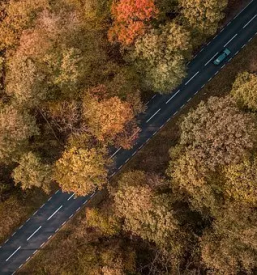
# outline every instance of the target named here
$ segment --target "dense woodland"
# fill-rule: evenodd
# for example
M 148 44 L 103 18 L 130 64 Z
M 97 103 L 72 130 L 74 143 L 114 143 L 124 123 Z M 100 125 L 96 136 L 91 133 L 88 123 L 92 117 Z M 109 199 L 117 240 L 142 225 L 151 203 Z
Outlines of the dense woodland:
M 180 120 L 179 141 L 170 150 L 170 162 L 164 174 L 135 170 L 122 174 L 117 184 L 108 184 L 108 170 L 113 164 L 109 159 L 110 147 L 132 148 L 139 132 L 137 115 L 145 110 L 145 102 L 152 92 L 167 93 L 181 83 L 187 72 L 186 64 L 192 58 L 192 54 L 211 36 L 215 34 L 224 15 L 227 0 L 122 0 L 118 1 L 98 0 L 6 0 L 0 2 L 0 134 L 0 214 L 8 211 L 9 206 L 24 201 L 31 191 L 49 194 L 58 185 L 65 191 L 84 195 L 108 185 L 109 196 L 103 207 L 87 209 L 87 221 L 81 234 L 87 244 L 74 251 L 72 264 L 63 266 L 62 274 L 223 274 L 252 273 L 257 266 L 257 172 L 256 146 L 257 76 L 249 71 L 237 75 L 230 94 L 221 98 L 213 97 L 201 103 Z M 48 270 L 41 274 L 49 274 Z

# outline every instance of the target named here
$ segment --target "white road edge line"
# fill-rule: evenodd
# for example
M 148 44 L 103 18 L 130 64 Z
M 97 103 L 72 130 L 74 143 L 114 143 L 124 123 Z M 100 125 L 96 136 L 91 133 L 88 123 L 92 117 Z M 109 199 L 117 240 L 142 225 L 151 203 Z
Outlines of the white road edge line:
M 147 123 L 158 113 L 161 111 L 161 108 L 153 114 L 146 122 Z
M 200 71 L 196 72 L 198 73 L 194 73 L 196 74 L 188 80 L 185 84 L 186 85 L 194 78 L 198 75 Z
M 218 52 L 210 59 L 209 60 L 204 66 L 207 66 L 214 58 L 219 52 Z
M 21 246 L 17 248 L 6 260 L 7 262 L 16 252 L 17 254 L 17 252 L 21 247 Z
M 234 18 L 234 19 L 238 17 L 249 5 L 253 2 L 253 0 L 249 3 L 248 3 L 246 7 L 237 14 Z
M 180 92 L 180 88 L 176 93 L 171 96 L 167 102 L 166 100 L 166 104 L 167 104 Z
M 52 215 L 48 217 L 47 221 L 51 219 L 63 206 L 62 204 Z
M 114 157 L 121 149 L 121 147 L 117 149 L 110 157 L 110 159 Z
M 61 190 L 58 190 L 54 193 L 56 194 Z
M 246 27 L 256 18 L 257 14 L 251 18 L 244 26 L 243 29 Z
M 224 46 L 225 47 L 239 34 L 235 34 Z
M 68 201 L 76 194 L 74 193 L 66 200 Z
M 40 249 L 45 243 L 44 241 L 40 246 Z
M 43 226 L 39 226 L 38 229 L 35 230 L 27 239 L 27 241 L 31 239 L 41 228 Z

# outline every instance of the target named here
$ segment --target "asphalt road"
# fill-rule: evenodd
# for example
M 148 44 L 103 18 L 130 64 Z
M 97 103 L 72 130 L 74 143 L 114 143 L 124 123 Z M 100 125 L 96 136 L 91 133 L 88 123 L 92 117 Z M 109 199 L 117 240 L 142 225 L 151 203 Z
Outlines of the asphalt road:
M 238 53 L 257 33 L 257 0 L 253 0 L 209 43 L 207 44 L 189 64 L 188 75 L 184 81 L 177 89 L 166 95 L 156 95 L 149 101 L 146 113 L 140 116 L 141 122 L 140 126 L 142 130 L 139 135 L 136 145 L 130 150 L 118 149 L 112 153 L 111 157 L 115 159 L 116 163 L 115 167 L 110 172 L 110 177 L 114 176 L 122 167 L 126 163 L 177 113 L 196 94 Z M 73 194 L 62 193 L 61 191 L 57 191 L 54 195 L 31 216 L 0 248 L 0 275 L 13 274 L 36 253 L 41 250 L 49 239 L 91 198 L 95 194 L 85 197 L 74 198 Z M 217 66 L 213 65 L 212 61 L 226 46 L 232 53 L 221 65 Z

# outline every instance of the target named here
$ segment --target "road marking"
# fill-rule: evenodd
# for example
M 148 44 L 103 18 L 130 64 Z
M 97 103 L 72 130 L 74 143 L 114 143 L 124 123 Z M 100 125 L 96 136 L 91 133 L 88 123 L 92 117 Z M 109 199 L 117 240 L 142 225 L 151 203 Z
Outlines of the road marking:
M 129 158 L 124 162 L 127 163 L 128 162 L 130 158 Z
M 33 253 L 34 256 L 35 252 L 36 254 L 38 250 L 35 250 Z M 52 235 L 51 234 L 51 236 L 52 236 Z M 48 239 L 49 239 L 49 238 L 48 237 Z
M 139 147 L 139 151 L 143 146 L 144 144 L 143 144 Z
M 227 25 L 228 27 L 231 23 L 231 20 Z
M 247 41 L 250 42 L 253 38 L 252 37 Z
M 215 73 L 215 77 L 217 75 L 219 71 L 216 71 Z
M 53 198 L 51 197 L 47 200 L 49 201 Z
M 174 116 L 179 112 L 177 111 L 172 115 Z
M 51 234 L 48 238 L 48 241 L 52 236 Z
M 158 131 L 158 130 L 154 132 L 153 137 Z
M 4 243 L 6 243 L 10 240 L 8 238 Z
M 200 51 L 200 54 L 204 49 L 203 47 Z
M 232 56 L 228 61 L 229 63 L 232 59 Z
M 146 141 L 146 143 L 149 142 L 150 138 L 149 137 Z
M 21 229 L 24 225 L 22 225 L 17 229 Z
M 58 190 L 54 193 L 56 194 L 61 190 Z
M 226 64 L 225 64 L 220 68 L 223 69 L 224 68 Z
M 95 194 L 97 192 L 94 191 L 90 196 L 91 199 Z
M 13 236 L 17 233 L 15 232 L 11 235 Z
M 39 208 L 41 208 L 46 204 L 44 204 Z
M 167 104 L 180 92 L 180 88 L 175 94 L 170 97 L 168 101 L 166 101 L 166 105 Z
M 120 170 L 121 169 L 123 165 L 122 165 L 117 169 Z
M 110 178 L 114 176 L 115 174 L 115 172 L 113 172 L 110 176 Z
M 156 94 L 152 96 L 151 100 L 155 98 L 156 96 Z
M 213 77 L 210 77 L 208 81 L 209 83 L 211 81 Z
M 47 219 L 47 221 L 51 219 L 63 206 L 62 204 L 51 216 Z
M 69 216 L 69 219 L 73 217 L 74 214 L 73 214 Z
M 179 108 L 181 109 L 186 105 L 184 104 Z
M 207 66 L 216 56 L 217 55 L 220 53 L 218 52 L 210 59 L 209 60 L 204 66 Z
M 66 200 L 69 201 L 74 195 L 75 197 L 75 193 L 74 193 Z
M 234 19 L 238 17 L 249 5 L 253 2 L 253 0 L 249 3 L 248 4 L 248 5 L 235 16 Z
M 77 208 L 76 212 L 78 212 L 79 211 L 81 207 Z
M 22 263 L 19 267 L 19 270 L 23 265 Z
M 27 239 L 27 241 L 31 239 L 40 229 L 42 226 L 39 226 L 38 229 L 35 230 Z
M 257 15 L 257 14 L 251 18 L 244 26 L 243 29 L 249 25 L 255 18 Z
M 66 223 L 66 221 L 62 223 L 62 225 L 63 227 Z
M 40 249 L 45 243 L 44 241 L 40 246 Z
M 225 48 L 234 38 L 235 40 L 235 37 L 239 34 L 235 34 L 224 46 Z
M 110 159 L 114 157 L 121 149 L 121 147 L 119 148 L 111 155 Z
M 242 47 L 242 50 L 246 45 L 245 43 Z
M 34 216 L 38 211 L 38 210 L 34 212 L 33 215 Z
M 172 118 L 168 118 L 166 122 L 169 122 L 171 119 Z
M 236 55 L 240 52 L 238 51 L 234 54 Z
M 220 33 L 224 31 L 224 26 L 220 31 Z
M 160 112 L 161 108 L 153 114 L 146 122 L 147 123 L 158 113 Z
M 202 89 L 204 88 L 206 84 L 205 84 L 201 86 L 201 90 Z
M 27 222 L 31 219 L 29 218 L 25 221 Z
M 26 262 L 32 257 L 28 257 L 25 262 Z
M 55 231 L 56 234 L 59 230 L 59 229 L 58 227 Z
M 17 252 L 21 247 L 21 246 L 17 248 L 6 260 L 7 262 L 16 252 L 17 254 Z
M 88 200 L 87 200 L 85 201 L 84 201 L 83 205 L 87 203 Z
M 193 98 L 189 98 L 187 101 L 187 104 L 191 99 Z
M 138 152 L 136 151 L 131 155 L 133 156 Z
M 186 85 L 194 78 L 199 74 L 199 70 L 196 74 L 195 72 L 195 75 L 188 80 L 185 84 Z

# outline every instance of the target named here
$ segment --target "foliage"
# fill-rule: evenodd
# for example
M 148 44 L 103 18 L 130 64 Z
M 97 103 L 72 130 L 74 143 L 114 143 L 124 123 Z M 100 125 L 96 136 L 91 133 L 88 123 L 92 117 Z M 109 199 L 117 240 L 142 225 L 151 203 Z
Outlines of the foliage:
M 225 168 L 225 178 L 224 191 L 227 196 L 237 201 L 242 204 L 247 204 L 248 206 L 252 206 L 257 207 L 257 161 L 255 156 L 253 160 L 246 159 L 241 162 L 242 163 L 231 165 Z
M 234 98 L 240 107 L 248 108 L 249 109 L 255 111 L 257 110 L 257 75 L 246 72 L 244 72 L 239 74 L 238 75 L 233 85 L 232 89 L 231 94 Z
M 256 209 L 252 208 L 243 208 L 238 205 L 231 204 L 225 206 L 218 218 L 214 221 L 211 229 L 207 229 L 204 234 L 201 241 L 202 252 L 202 259 L 207 268 L 213 270 L 214 274 L 236 274 L 242 272 L 247 272 L 248 274 L 252 274 L 253 268 L 256 267 L 257 257 L 257 226 L 256 228 L 257 220 Z
M 113 2 L 111 10 L 112 14 L 114 20 L 113 25 L 110 29 L 108 34 L 109 40 L 113 42 L 117 41 L 124 45 L 124 46 L 128 46 L 134 43 L 135 39 L 143 35 L 147 29 L 147 25 L 152 19 L 156 17 L 158 13 L 158 9 L 156 8 L 153 0 L 139 0 L 141 1 L 133 0 L 122 0 L 124 1 Z
M 90 130 L 95 137 L 100 141 L 104 141 L 110 143 L 115 139 L 117 135 L 126 132 L 126 126 L 133 120 L 134 116 L 133 111 L 129 103 L 123 102 L 117 97 L 112 97 L 108 99 L 99 100 L 97 96 L 92 95 L 92 92 L 85 95 L 83 99 L 83 115 L 86 120 Z M 132 133 L 134 132 L 133 129 L 137 129 L 136 125 L 132 124 Z
M 114 214 L 112 211 L 106 211 L 104 212 L 97 209 L 91 208 L 87 208 L 86 211 L 87 221 L 87 225 L 90 227 L 94 227 L 100 229 L 100 230 L 104 235 L 109 236 L 118 235 L 116 234 L 120 233 L 121 228 L 121 224 L 119 220 Z
M 14 169 L 12 174 L 14 181 L 16 185 L 21 184 L 21 188 L 24 189 L 30 189 L 33 187 L 37 187 L 42 188 L 47 194 L 51 191 L 52 169 L 50 165 L 44 164 L 40 158 L 30 151 L 29 153 L 23 155 L 19 161 L 19 165 Z
M 146 74 L 147 81 L 149 86 L 156 91 L 164 93 L 168 92 L 180 84 L 186 73 L 186 61 L 185 56 L 189 56 L 191 51 L 190 38 L 190 33 L 182 27 L 172 22 L 162 27 L 160 31 L 152 30 L 136 41 L 135 46 L 135 51 L 133 55 L 134 58 L 139 59 L 139 64 L 143 67 Z
M 92 192 L 97 188 L 101 189 L 107 181 L 107 173 L 105 156 L 102 152 L 98 151 L 94 148 L 89 150 L 76 148 L 72 148 L 65 151 L 60 159 L 56 163 L 54 175 L 54 178 L 58 183 L 64 192 L 73 192 L 79 196 L 83 196 L 88 194 Z
M 224 16 L 223 11 L 227 7 L 228 0 L 190 0 L 192 1 L 184 0 L 179 0 L 180 7 L 182 8 L 182 14 L 187 24 L 191 27 L 193 31 L 197 32 L 207 37 L 211 35 L 215 34 L 218 28 L 218 24 Z
M 114 194 L 114 203 L 115 211 L 118 217 L 124 218 L 124 229 L 137 235 L 146 240 L 155 242 L 158 246 L 172 250 L 175 254 L 179 254 L 185 240 L 183 235 L 184 233 L 180 228 L 178 222 L 174 216 L 174 212 L 172 208 L 172 201 L 167 195 L 157 195 L 156 190 L 153 190 L 163 185 L 163 180 L 156 176 L 146 175 L 142 170 L 125 173 L 119 181 L 119 185 L 117 190 Z
M 39 134 L 39 131 L 34 117 L 29 114 L 25 111 L 18 110 L 17 108 L 12 105 L 4 105 L 6 106 L 1 105 L 0 112 L 0 133 L 1 131 L 0 140 L 0 162 L 7 163 L 16 159 L 21 155 L 28 144 L 28 139 L 33 136 Z

